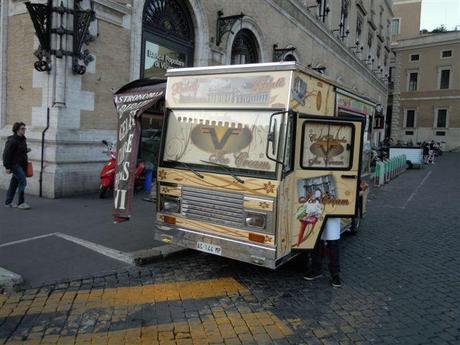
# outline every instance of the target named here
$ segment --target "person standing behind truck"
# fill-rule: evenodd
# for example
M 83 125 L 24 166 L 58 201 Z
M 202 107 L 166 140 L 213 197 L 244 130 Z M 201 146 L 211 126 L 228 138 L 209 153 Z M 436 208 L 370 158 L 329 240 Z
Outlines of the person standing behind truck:
M 433 140 L 432 140 L 429 145 L 429 152 L 428 163 L 434 164 L 434 160 L 435 156 L 434 147 L 435 145 Z
M 15 122 L 12 128 L 13 135 L 8 137 L 5 146 L 3 153 L 3 163 L 7 174 L 12 174 L 10 184 L 6 196 L 5 207 L 13 207 L 13 200 L 17 190 L 18 194 L 18 204 L 17 208 L 25 210 L 32 208 L 24 201 L 24 192 L 27 184 L 26 177 L 26 172 L 28 160 L 27 153 L 31 151 L 27 147 L 25 134 L 26 126 L 24 122 Z
M 341 287 L 341 280 L 339 275 L 340 271 L 339 250 L 339 246 L 341 223 L 341 218 L 329 218 L 327 221 L 321 238 L 317 243 L 311 254 L 312 263 L 310 269 L 304 278 L 306 280 L 311 281 L 316 279 L 322 277 L 322 254 L 324 250 L 325 243 L 326 241 L 329 255 L 329 269 L 331 276 L 331 285 L 337 288 Z

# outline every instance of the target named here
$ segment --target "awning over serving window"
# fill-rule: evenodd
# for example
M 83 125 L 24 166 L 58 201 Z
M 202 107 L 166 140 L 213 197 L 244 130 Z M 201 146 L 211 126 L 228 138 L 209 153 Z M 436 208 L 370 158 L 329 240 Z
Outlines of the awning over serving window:
M 117 153 L 117 158 L 116 173 L 114 187 L 114 204 L 113 211 L 114 221 L 117 223 L 129 220 L 131 211 L 135 174 L 141 127 L 140 115 L 165 97 L 166 85 L 166 79 L 142 79 L 131 82 L 119 89 L 114 96 L 114 102 L 117 110 L 118 120 Z

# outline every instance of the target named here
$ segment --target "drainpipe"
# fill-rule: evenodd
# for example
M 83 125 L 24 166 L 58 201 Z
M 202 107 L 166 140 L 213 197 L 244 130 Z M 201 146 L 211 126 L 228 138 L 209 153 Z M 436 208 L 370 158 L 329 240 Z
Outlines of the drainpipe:
M 39 181 L 39 197 L 42 197 L 42 187 L 43 177 L 44 159 L 44 147 L 45 141 L 44 143 L 45 138 L 45 134 L 46 132 L 49 128 L 50 112 L 50 108 L 48 106 L 47 111 L 47 124 L 46 128 L 42 131 L 41 148 L 41 165 Z

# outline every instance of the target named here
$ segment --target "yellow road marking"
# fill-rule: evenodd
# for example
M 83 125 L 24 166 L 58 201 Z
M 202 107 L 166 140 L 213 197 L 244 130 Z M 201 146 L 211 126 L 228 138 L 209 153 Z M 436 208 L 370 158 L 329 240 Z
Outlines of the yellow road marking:
M 7 300 L 0 310 L 0 317 L 20 315 L 24 315 L 28 309 L 30 314 L 35 313 L 50 313 L 69 310 L 72 305 L 72 314 L 79 313 L 85 310 L 96 308 L 119 307 L 174 300 L 196 299 L 240 293 L 246 294 L 248 290 L 232 278 L 221 278 L 215 279 L 192 281 L 184 281 L 136 286 L 63 292 L 59 291 L 52 292 L 47 299 L 40 298 L 33 300 L 17 303 L 14 296 Z
M 46 335 L 41 339 L 41 343 L 52 344 L 74 344 L 78 345 L 99 344 L 111 345 L 128 344 L 205 344 L 212 342 L 223 342 L 223 339 L 235 338 L 245 339 L 249 336 L 256 337 L 261 334 L 266 334 L 273 340 L 281 339 L 294 333 L 283 321 L 268 311 L 252 313 L 230 313 L 216 319 L 212 315 L 202 321 L 196 319 L 183 322 L 171 323 L 97 333 L 85 333 L 74 336 L 66 336 Z

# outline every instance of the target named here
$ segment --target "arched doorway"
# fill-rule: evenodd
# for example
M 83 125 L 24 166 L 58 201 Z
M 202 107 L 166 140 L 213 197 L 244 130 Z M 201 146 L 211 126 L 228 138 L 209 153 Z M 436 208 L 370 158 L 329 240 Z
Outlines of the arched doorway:
M 188 9 L 183 0 L 146 0 L 144 8 L 143 15 L 141 77 L 162 77 L 168 68 L 177 68 L 193 66 L 194 42 L 194 32 L 193 23 Z
M 259 46 L 257 40 L 255 36 L 250 30 L 246 29 L 242 29 L 237 33 L 235 37 L 232 45 L 231 56 L 231 64 L 244 64 L 255 63 L 259 62 Z

